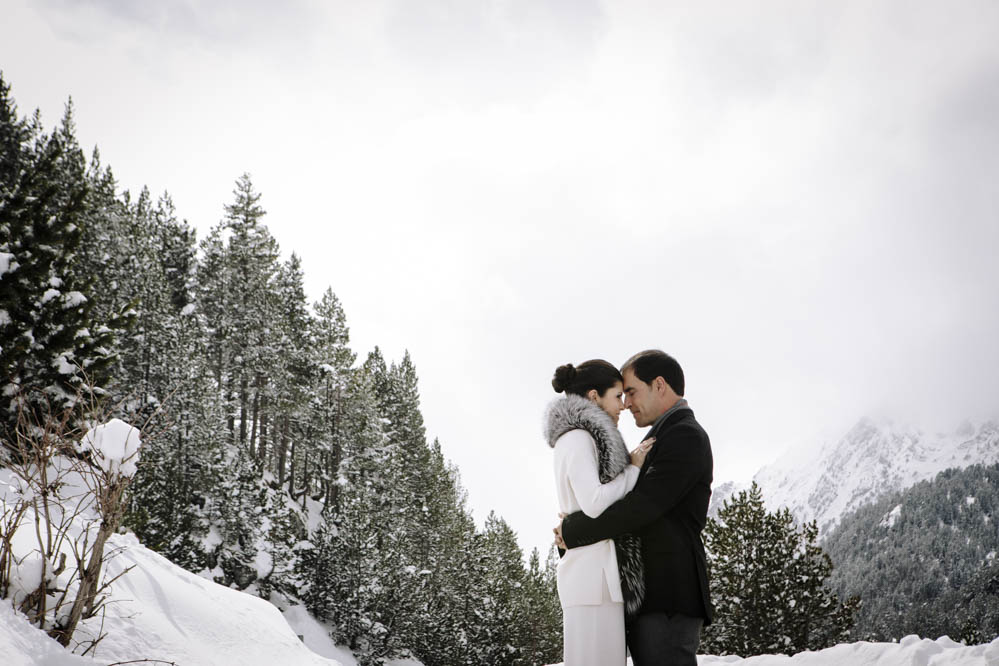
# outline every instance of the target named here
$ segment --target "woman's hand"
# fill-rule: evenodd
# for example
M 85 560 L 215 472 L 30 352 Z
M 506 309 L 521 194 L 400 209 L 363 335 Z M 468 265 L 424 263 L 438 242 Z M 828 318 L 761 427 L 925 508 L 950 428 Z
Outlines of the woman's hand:
M 648 452 L 655 441 L 655 437 L 650 437 L 639 444 L 630 454 L 631 464 L 641 468 L 643 465 Z

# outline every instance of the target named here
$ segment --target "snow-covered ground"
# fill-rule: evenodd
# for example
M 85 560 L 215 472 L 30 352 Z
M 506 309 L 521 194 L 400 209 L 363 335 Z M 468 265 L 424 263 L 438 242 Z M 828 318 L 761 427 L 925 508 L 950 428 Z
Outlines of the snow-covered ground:
M 898 643 L 874 643 L 862 642 L 838 645 L 821 651 L 800 653 L 790 657 L 785 655 L 764 655 L 745 658 L 736 657 L 698 656 L 698 666 L 916 666 L 999 666 L 999 637 L 989 645 L 965 646 L 944 637 L 937 640 L 921 639 L 917 636 L 907 636 Z M 629 658 L 627 666 L 633 666 Z
M 102 629 L 108 634 L 96 647 L 96 659 L 71 654 L 13 610 L 8 600 L 0 601 L 0 662 L 5 666 L 78 666 L 146 659 L 174 662 L 180 666 L 230 664 L 269 666 L 276 664 L 351 666 L 358 664 L 349 650 L 332 643 L 327 630 L 301 607 L 290 608 L 284 616 L 275 606 L 255 596 L 224 587 L 182 569 L 139 543 L 133 535 L 114 535 L 108 547 L 124 549 L 108 565 L 110 576 L 133 567 L 114 584 L 113 597 Z M 413 660 L 396 660 L 391 666 L 420 666 Z

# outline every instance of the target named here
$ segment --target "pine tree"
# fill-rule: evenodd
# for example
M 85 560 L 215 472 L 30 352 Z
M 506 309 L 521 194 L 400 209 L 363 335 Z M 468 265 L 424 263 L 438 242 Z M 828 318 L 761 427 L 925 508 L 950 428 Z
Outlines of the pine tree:
M 221 224 L 213 228 L 202 244 L 203 259 L 198 270 L 198 298 L 210 333 L 206 351 L 228 413 L 227 420 L 231 439 L 245 449 L 249 455 L 258 456 L 260 452 L 251 443 L 258 434 L 261 399 L 271 378 L 273 360 L 278 354 L 277 342 L 281 338 L 276 328 L 280 320 L 273 282 L 278 271 L 278 246 L 260 221 L 266 212 L 259 206 L 260 194 L 255 191 L 248 175 L 244 174 L 237 182 L 234 203 L 225 206 L 226 215 Z
M 102 395 L 115 357 L 115 333 L 120 322 L 98 323 L 93 319 L 91 288 L 72 268 L 82 234 L 83 214 L 87 188 L 73 132 L 71 104 L 68 108 L 61 129 L 45 137 L 37 112 L 30 122 L 19 118 L 8 84 L 0 77 L 0 189 L 0 400 L 0 421 L 6 429 L 14 424 L 19 407 L 36 410 L 84 407 L 91 397 Z
M 343 309 L 333 291 L 328 288 L 319 302 L 314 304 L 314 316 L 310 318 L 312 346 L 311 365 L 314 371 L 314 381 L 308 427 L 310 437 L 325 469 L 324 475 L 324 503 L 329 510 L 336 514 L 339 506 L 339 485 L 336 481 L 344 455 L 346 433 L 344 425 L 345 401 L 355 355 L 349 348 L 349 331 Z M 292 454 L 289 474 L 293 480 L 297 456 Z
M 224 416 L 205 356 L 198 352 L 207 335 L 205 323 L 194 300 L 195 238 L 188 224 L 177 220 L 169 197 L 164 195 L 154 210 L 158 260 L 143 270 L 158 272 L 155 317 L 147 313 L 148 337 L 126 339 L 126 357 L 151 360 L 142 376 L 148 377 L 148 394 L 160 407 L 149 425 L 156 435 L 146 441 L 142 464 L 133 486 L 131 510 L 126 520 L 143 542 L 192 572 L 214 568 L 217 563 L 210 540 L 209 508 L 220 493 L 224 455 Z M 149 302 L 136 304 L 140 311 L 149 311 Z
M 833 569 L 830 559 L 817 545 L 817 527 L 814 522 L 797 529 L 787 508 L 772 514 L 765 509 L 760 488 L 754 483 L 751 488 L 726 501 L 716 519 L 709 519 L 704 532 L 711 573 L 712 597 L 715 608 L 715 622 L 705 630 L 702 644 L 705 650 L 714 654 L 736 654 L 746 657 L 758 654 L 778 653 L 793 654 L 800 651 L 821 649 L 835 644 L 848 636 L 859 601 L 853 598 L 842 604 L 824 584 Z
M 539 552 L 534 549 L 529 560 L 525 589 L 525 606 L 527 614 L 523 621 L 528 629 L 526 633 L 529 641 L 525 647 L 525 663 L 536 664 L 555 663 L 561 659 L 563 653 L 562 632 L 562 611 L 557 592 L 556 571 L 558 556 L 554 544 L 549 551 L 545 564 L 541 563 Z
M 483 533 L 478 541 L 477 558 L 482 572 L 476 602 L 476 612 L 478 624 L 473 630 L 472 641 L 477 647 L 479 662 L 500 665 L 516 665 L 529 663 L 525 648 L 530 642 L 527 635 L 533 628 L 525 625 L 526 615 L 524 592 L 526 574 L 523 564 L 523 554 L 517 543 L 516 535 L 506 522 L 491 512 L 486 519 Z
M 255 435 L 251 440 L 251 447 L 255 443 L 258 457 L 268 461 L 278 480 L 278 484 L 283 487 L 288 477 L 293 478 L 294 461 L 289 449 L 293 442 L 312 445 L 317 435 L 310 420 L 310 401 L 313 396 L 318 370 L 311 357 L 314 344 L 312 336 L 312 321 L 304 288 L 304 278 L 299 257 L 293 253 L 291 257 L 278 271 L 274 288 L 278 314 L 275 328 L 277 353 L 269 376 L 254 404 L 255 422 L 259 422 L 259 428 L 254 428 Z M 324 478 L 327 486 L 331 486 L 328 475 Z

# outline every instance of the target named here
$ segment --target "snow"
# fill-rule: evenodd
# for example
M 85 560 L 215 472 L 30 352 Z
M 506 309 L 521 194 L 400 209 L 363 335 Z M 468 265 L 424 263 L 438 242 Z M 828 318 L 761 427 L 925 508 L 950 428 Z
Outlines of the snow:
M 60 355 L 55 360 L 56 370 L 61 374 L 67 375 L 76 373 L 77 367 L 70 363 L 65 355 Z
M 967 496 L 965 500 L 967 505 L 969 506 L 975 504 L 976 500 L 976 498 L 971 496 Z
M 69 308 L 76 307 L 87 302 L 87 298 L 79 291 L 72 291 L 67 293 L 64 300 L 64 308 Z
M 12 320 L 11 319 L 7 310 L 5 309 L 0 309 L 0 326 L 4 326 L 10 324 Z
M 5 666 L 92 666 L 97 663 L 92 659 L 80 657 L 70 653 L 40 630 L 31 625 L 24 616 L 18 613 L 5 601 L 0 601 L 0 652 Z
M 964 646 L 945 636 L 934 641 L 912 635 L 904 638 L 898 643 L 878 643 L 862 642 L 839 645 L 819 651 L 806 651 L 793 656 L 779 655 L 763 655 L 746 658 L 735 656 L 697 656 L 698 666 L 832 666 L 853 665 L 886 666 L 994 666 L 999 663 L 999 638 L 986 645 Z M 628 665 L 633 664 L 629 658 Z
M 122 602 L 111 605 L 105 625 L 107 636 L 98 647 L 98 659 L 103 663 L 143 658 L 170 661 L 180 664 L 239 664 L 249 666 L 287 663 L 334 666 L 339 663 L 324 658 L 310 651 L 297 637 L 276 607 L 260 598 L 219 585 L 186 571 L 138 543 L 133 535 L 114 535 L 112 546 L 127 546 L 127 550 L 108 564 L 108 575 L 116 575 L 129 566 L 135 567 L 115 583 L 113 597 Z
M 79 452 L 92 451 L 96 460 L 103 470 L 117 473 L 130 478 L 136 473 L 141 442 L 138 429 L 115 417 L 105 424 L 94 427 L 85 434 L 78 448 Z
M 12 253 L 0 252 L 0 277 L 7 273 L 15 271 L 20 266 Z
M 187 316 L 193 313 L 195 309 L 195 304 L 191 303 L 186 304 L 181 311 L 181 316 Z
M 258 579 L 264 579 L 271 575 L 274 568 L 273 559 L 270 553 L 261 549 L 256 552 L 254 563 L 254 567 L 257 573 Z
M 288 608 L 284 613 L 284 618 L 296 634 L 301 637 L 305 645 L 318 655 L 337 661 L 344 666 L 357 666 L 357 661 L 347 648 L 336 645 L 330 637 L 329 627 L 321 623 L 311 616 L 304 606 L 298 605 Z
M 901 505 L 896 505 L 890 512 L 883 517 L 879 525 L 884 528 L 889 528 L 893 527 L 901 515 Z

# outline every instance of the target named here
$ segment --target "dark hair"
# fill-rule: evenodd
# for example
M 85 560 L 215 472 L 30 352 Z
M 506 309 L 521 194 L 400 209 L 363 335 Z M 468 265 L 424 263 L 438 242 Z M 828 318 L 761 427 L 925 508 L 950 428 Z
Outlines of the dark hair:
M 621 373 L 631 370 L 639 380 L 650 385 L 656 377 L 662 377 L 678 396 L 684 396 L 685 384 L 683 371 L 679 364 L 674 358 L 660 350 L 647 350 L 638 353 L 631 357 L 621 368 Z
M 562 365 L 556 369 L 551 383 L 556 392 L 584 396 L 591 390 L 596 390 L 600 396 L 617 383 L 623 381 L 622 375 L 615 366 L 604 360 L 594 359 L 585 362 L 576 367 L 571 364 Z

